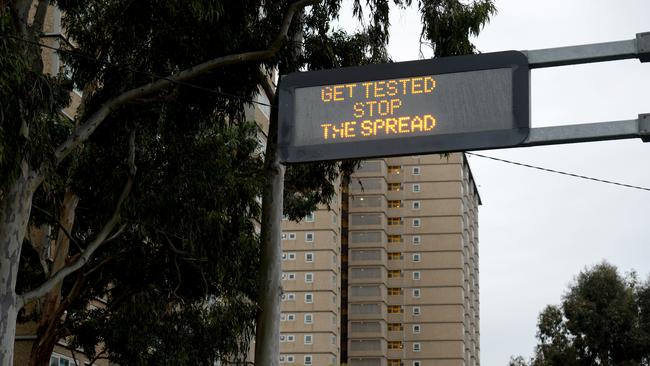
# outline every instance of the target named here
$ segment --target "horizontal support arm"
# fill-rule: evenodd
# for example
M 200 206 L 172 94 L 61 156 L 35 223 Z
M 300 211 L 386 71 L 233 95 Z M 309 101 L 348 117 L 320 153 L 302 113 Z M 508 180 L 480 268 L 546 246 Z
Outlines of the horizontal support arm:
M 650 114 L 641 114 L 638 119 L 595 123 L 547 127 L 539 128 L 532 128 L 528 137 L 520 146 L 536 146 L 560 144 L 625 139 L 640 138 L 645 142 L 650 142 Z
M 522 51 L 528 58 L 530 69 L 587 63 L 638 58 L 642 62 L 646 62 L 650 61 L 650 32 L 637 34 L 635 39 L 620 41 L 564 47 Z

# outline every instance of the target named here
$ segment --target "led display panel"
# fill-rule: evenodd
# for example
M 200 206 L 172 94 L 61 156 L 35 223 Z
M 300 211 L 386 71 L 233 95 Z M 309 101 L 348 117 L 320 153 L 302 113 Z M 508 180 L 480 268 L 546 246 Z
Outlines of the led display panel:
M 280 80 L 279 109 L 279 149 L 281 162 L 288 163 L 410 155 L 516 146 L 527 138 L 530 126 L 529 89 L 529 70 L 526 56 L 520 52 L 510 51 L 497 53 L 441 58 L 427 60 L 296 73 L 285 76 Z

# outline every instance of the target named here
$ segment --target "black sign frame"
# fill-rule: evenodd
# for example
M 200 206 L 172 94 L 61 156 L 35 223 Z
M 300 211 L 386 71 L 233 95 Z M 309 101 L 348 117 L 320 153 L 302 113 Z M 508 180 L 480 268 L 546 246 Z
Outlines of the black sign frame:
M 293 73 L 282 77 L 279 84 L 279 123 L 278 146 L 280 161 L 284 163 L 293 163 L 426 154 L 488 149 L 518 146 L 527 139 L 530 129 L 530 70 L 527 56 L 519 51 L 506 51 L 474 55 L 437 58 L 425 60 L 342 68 L 336 69 Z M 505 129 L 475 132 L 465 132 L 420 136 L 402 136 L 388 139 L 334 143 L 300 146 L 294 144 L 293 127 L 297 122 L 294 115 L 294 95 L 297 88 L 409 77 L 498 69 L 510 68 L 512 73 L 513 120 L 515 125 L 512 129 Z

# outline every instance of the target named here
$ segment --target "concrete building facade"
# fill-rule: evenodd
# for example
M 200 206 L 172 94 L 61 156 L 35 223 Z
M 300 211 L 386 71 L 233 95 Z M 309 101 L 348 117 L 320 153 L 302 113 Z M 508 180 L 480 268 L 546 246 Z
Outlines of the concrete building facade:
M 283 248 L 282 260 L 283 265 L 282 282 L 283 287 L 280 344 L 281 348 L 280 363 L 303 365 L 338 365 L 340 361 L 341 305 L 341 282 L 340 278 L 341 264 L 341 231 L 340 194 L 333 199 L 329 209 L 323 206 L 306 217 L 299 223 L 285 220 L 283 224 L 282 244 Z
M 336 365 L 345 362 L 352 366 L 479 366 L 478 206 L 481 202 L 464 154 L 452 154 L 448 157 L 434 155 L 381 159 L 365 161 L 339 196 L 343 202 L 333 206 L 331 212 L 323 208 L 301 223 L 285 222 L 283 238 L 284 259 L 283 268 L 284 301 L 282 307 L 281 363 L 304 365 Z M 306 345 L 305 336 L 320 334 L 320 339 Z M 307 262 L 308 253 L 316 253 L 319 257 Z M 312 323 L 304 323 L 306 314 L 313 314 Z M 313 302 L 306 302 L 307 294 L 313 294 Z M 341 319 L 340 325 L 335 325 L 336 319 Z M 331 343 L 336 339 L 340 346 Z

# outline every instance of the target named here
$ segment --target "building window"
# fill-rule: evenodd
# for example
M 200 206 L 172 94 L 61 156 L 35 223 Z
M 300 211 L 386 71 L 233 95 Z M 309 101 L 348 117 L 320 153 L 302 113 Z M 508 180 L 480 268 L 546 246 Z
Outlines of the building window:
M 312 253 L 305 253 L 305 262 L 313 262 L 314 260 L 314 254 Z
M 288 240 L 295 240 L 296 238 L 296 233 L 288 233 Z
M 402 289 L 400 288 L 388 288 L 388 295 L 392 296 L 401 295 L 402 293 Z
M 420 343 L 413 343 L 413 352 L 420 352 L 421 347 Z
M 419 298 L 421 294 L 421 290 L 418 288 L 416 288 L 412 290 L 413 297 L 415 298 Z
M 279 359 L 280 363 L 284 363 L 286 358 L 285 357 L 284 355 L 280 355 L 280 358 Z
M 403 324 L 401 323 L 389 323 L 388 326 L 388 331 L 403 331 Z
M 403 349 L 403 345 L 402 341 L 389 341 L 388 344 L 388 349 Z
M 421 361 L 413 361 L 412 366 L 421 366 Z
M 305 283 L 313 283 L 313 273 L 305 273 Z
M 389 359 L 388 362 L 387 366 L 401 366 L 401 360 L 399 359 Z
M 420 201 L 413 201 L 412 204 L 412 208 L 415 210 L 419 210 L 420 208 Z
M 287 318 L 286 316 L 287 321 L 295 321 L 295 314 L 287 314 Z
M 388 183 L 388 191 L 400 191 L 402 189 L 401 184 L 402 183 Z
M 388 273 L 388 278 L 400 278 L 401 276 L 401 270 L 389 270 Z
M 401 166 L 388 166 L 388 174 L 400 174 L 401 168 Z
M 315 218 L 315 214 L 312 212 L 305 216 L 304 220 L 306 221 L 304 222 L 314 222 Z
M 282 255 L 282 259 L 283 261 L 287 259 L 287 253 L 284 253 L 283 251 Z
M 286 358 L 286 363 L 294 363 L 295 361 L 295 357 L 292 355 L 287 355 Z
M 419 253 L 413 253 L 412 256 L 412 261 L 415 262 L 420 262 L 421 260 L 421 254 Z
M 417 245 L 421 243 L 421 237 L 419 236 L 413 236 L 412 239 L 412 243 L 415 245 Z
M 282 334 L 280 336 L 280 341 L 281 343 L 285 342 L 286 338 L 286 336 Z
M 286 280 L 287 276 L 288 275 L 284 272 L 283 271 L 281 278 L 282 280 Z
M 421 219 L 419 218 L 414 218 L 412 221 L 412 226 L 415 227 L 420 227 L 421 225 Z
M 402 238 L 401 235 L 388 235 L 388 242 L 391 243 L 398 243 L 402 242 Z
M 287 233 L 284 233 L 283 231 L 281 238 L 282 240 L 286 240 L 287 238 Z
M 391 260 L 398 260 L 402 259 L 402 254 L 398 252 L 390 252 L 392 253 L 388 253 L 388 259 Z
M 304 324 L 313 324 L 313 314 L 304 314 Z
M 415 166 L 417 167 L 412 167 L 412 175 L 420 175 L 420 167 L 419 167 Z
M 293 252 L 291 252 L 287 254 L 288 261 L 289 260 L 295 260 L 296 258 L 296 254 Z
M 71 366 L 76 364 L 70 359 L 58 354 L 52 354 L 51 358 L 50 359 L 50 365 L 53 366 Z
M 304 365 L 312 365 L 312 356 L 310 355 L 305 355 L 304 358 Z
M 290 334 L 286 336 L 286 341 L 289 342 L 294 342 L 295 340 L 295 335 L 291 334 Z
M 402 218 L 398 217 L 389 217 L 388 220 L 388 224 L 389 226 L 394 225 L 400 225 L 402 222 Z
M 413 280 L 420 280 L 421 276 L 420 277 L 420 272 L 418 271 L 414 271 L 412 276 Z
M 308 242 L 313 242 L 314 240 L 314 234 L 313 232 L 309 232 L 305 234 L 305 241 Z
M 420 307 L 418 306 L 414 306 L 412 309 L 412 314 L 415 316 L 419 316 L 421 314 L 420 311 Z
M 280 318 L 281 322 L 287 321 L 286 320 L 286 315 L 285 313 L 281 313 Z
M 307 335 L 304 335 L 304 343 L 305 345 L 309 345 L 313 344 L 313 335 L 309 334 L 305 334 Z
M 291 301 L 295 300 L 295 293 L 284 293 L 281 295 L 281 299 L 284 301 Z
M 389 200 L 388 203 L 388 208 L 400 208 L 401 206 L 401 201 L 399 200 Z
M 310 304 L 313 303 L 313 294 L 311 293 L 306 293 L 304 297 L 306 303 Z
M 413 184 L 412 188 L 412 192 L 419 193 L 421 189 L 420 184 Z
M 421 331 L 421 326 L 418 324 L 414 324 L 416 325 L 413 325 L 412 329 L 414 334 L 419 334 Z
M 403 307 L 399 305 L 389 305 L 387 310 L 389 314 L 396 314 L 403 313 Z

